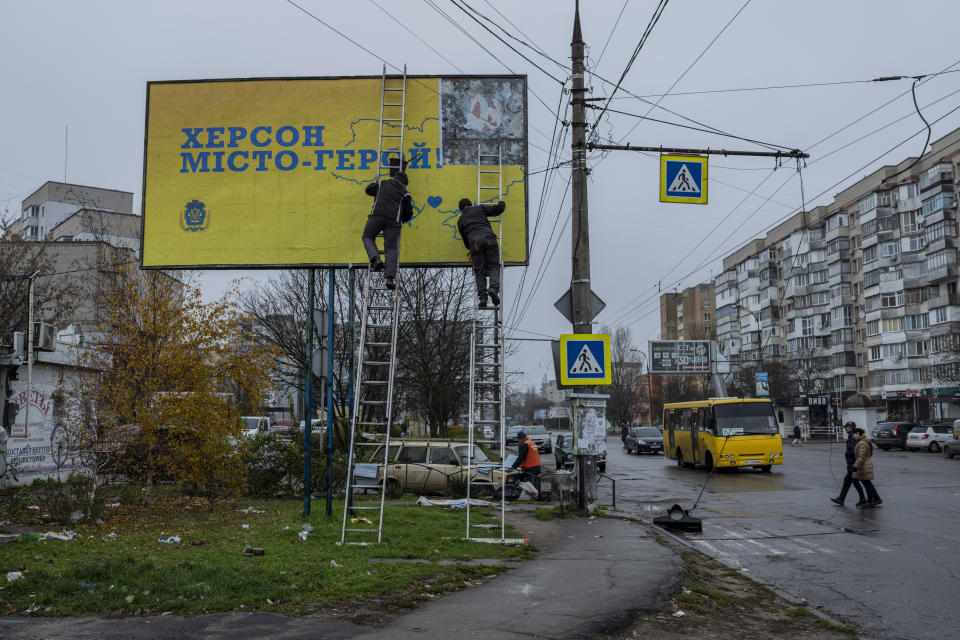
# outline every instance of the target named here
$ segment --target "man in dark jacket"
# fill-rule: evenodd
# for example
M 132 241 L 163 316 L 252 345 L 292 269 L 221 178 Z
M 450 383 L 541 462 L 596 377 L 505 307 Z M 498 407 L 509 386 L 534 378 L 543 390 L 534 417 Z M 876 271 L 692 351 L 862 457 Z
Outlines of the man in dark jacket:
M 399 260 L 399 243 L 402 225 L 413 217 L 413 200 L 406 188 L 408 181 L 407 175 L 401 170 L 399 159 L 395 157 L 390 157 L 390 177 L 372 182 L 365 187 L 365 193 L 375 198 L 372 209 L 362 235 L 363 243 L 374 272 L 385 270 L 385 281 L 387 289 L 394 289 Z M 382 230 L 384 237 L 385 264 L 380 258 L 375 239 Z
M 846 495 L 852 483 L 856 490 L 860 499 L 856 506 L 861 506 L 866 503 L 866 499 L 860 481 L 853 478 L 852 473 L 857 470 L 853 467 L 856 460 L 855 449 L 857 442 L 854 436 L 854 431 L 856 427 L 855 423 L 851 421 L 845 424 L 844 428 L 848 436 L 845 451 L 845 456 L 847 471 L 844 477 L 840 493 L 837 497 L 829 499 L 834 503 L 842 506 Z
M 469 199 L 463 197 L 458 204 L 461 213 L 457 226 L 465 246 L 469 250 L 476 280 L 477 290 L 481 307 L 487 307 L 488 297 L 496 307 L 500 304 L 500 268 L 499 247 L 488 218 L 499 216 L 505 209 L 505 204 L 502 200 L 495 205 L 473 205 Z

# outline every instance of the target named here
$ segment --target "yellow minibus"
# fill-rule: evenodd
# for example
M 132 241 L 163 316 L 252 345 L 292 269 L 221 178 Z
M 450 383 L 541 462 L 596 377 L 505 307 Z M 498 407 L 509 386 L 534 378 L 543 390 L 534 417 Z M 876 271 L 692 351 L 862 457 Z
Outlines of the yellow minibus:
M 678 466 L 692 467 L 699 464 L 709 470 L 729 468 L 754 467 L 769 473 L 773 465 L 782 465 L 783 446 L 777 418 L 771 400 L 764 398 L 711 398 L 706 400 L 665 404 L 663 411 L 663 436 L 665 457 L 677 460 Z

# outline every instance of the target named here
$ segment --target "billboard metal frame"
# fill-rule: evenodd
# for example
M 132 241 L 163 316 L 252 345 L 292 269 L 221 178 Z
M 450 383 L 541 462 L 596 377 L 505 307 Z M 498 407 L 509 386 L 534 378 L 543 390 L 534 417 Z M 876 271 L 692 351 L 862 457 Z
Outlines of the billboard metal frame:
M 252 269 L 345 268 L 359 266 L 366 266 L 366 262 L 316 262 L 257 264 L 239 263 L 180 265 L 143 265 L 147 237 L 145 231 L 148 164 L 148 149 L 150 114 L 150 90 L 153 85 L 173 85 L 250 82 L 274 82 L 327 80 L 380 80 L 382 75 L 360 75 L 355 76 L 305 76 L 222 78 L 148 81 L 146 85 L 142 190 L 141 197 L 141 249 L 139 253 L 139 268 L 145 270 L 197 270 Z M 527 266 L 529 262 L 529 166 L 529 106 L 527 98 L 528 85 L 527 74 L 490 74 L 478 75 L 434 74 L 430 75 L 406 75 L 408 83 L 424 79 L 437 80 L 495 79 L 522 81 L 524 90 L 523 100 L 524 178 L 524 220 L 523 224 L 525 249 L 523 261 L 504 261 L 503 266 Z M 401 246 L 401 265 L 405 268 L 469 267 L 471 262 L 419 262 L 411 264 L 402 264 L 402 243 Z
M 712 362 L 711 354 L 712 348 L 710 340 L 659 340 L 648 342 L 649 369 L 651 373 L 674 375 L 703 375 L 712 373 Z M 685 357 L 702 358 L 702 362 L 696 362 L 689 365 L 696 368 L 684 371 L 678 368 L 672 369 L 666 369 L 656 366 L 660 359 L 654 357 L 654 345 L 672 345 L 673 360 L 676 365 L 680 366 L 680 359 Z M 704 346 L 705 354 L 696 354 L 697 345 Z

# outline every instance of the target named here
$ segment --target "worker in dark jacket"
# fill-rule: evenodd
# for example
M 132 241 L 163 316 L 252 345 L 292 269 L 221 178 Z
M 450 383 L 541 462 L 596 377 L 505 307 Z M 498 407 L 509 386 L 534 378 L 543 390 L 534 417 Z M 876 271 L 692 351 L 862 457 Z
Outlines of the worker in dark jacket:
M 854 433 L 857 425 L 852 421 L 845 423 L 844 428 L 848 436 L 846 445 L 845 456 L 847 471 L 843 479 L 841 490 L 839 495 L 835 498 L 829 499 L 834 503 L 842 506 L 846 495 L 852 483 L 860 498 L 857 507 L 866 504 L 866 499 L 860 480 L 853 477 L 853 473 L 857 470 L 854 466 L 856 459 L 855 448 L 857 443 Z
M 469 199 L 464 198 L 459 201 L 460 216 L 457 226 L 464 244 L 470 253 L 481 307 L 486 307 L 489 299 L 497 307 L 500 303 L 500 261 L 497 239 L 487 218 L 499 216 L 505 209 L 505 204 L 502 200 L 495 205 L 473 205 Z
M 526 435 L 522 430 L 517 433 L 518 451 L 518 455 L 511 468 L 519 468 L 523 474 L 521 480 L 526 480 L 532 483 L 539 494 L 540 488 L 540 484 L 541 462 L 537 445 L 530 439 Z
M 399 158 L 390 157 L 389 178 L 378 180 L 367 185 L 365 189 L 366 194 L 375 198 L 373 206 L 362 235 L 362 240 L 373 270 L 378 271 L 385 270 L 385 284 L 388 289 L 394 289 L 399 260 L 399 243 L 402 225 L 413 217 L 413 202 L 411 194 L 407 191 L 408 179 L 406 173 L 401 170 Z M 375 239 L 382 230 L 384 237 L 384 250 L 386 261 L 381 260 Z

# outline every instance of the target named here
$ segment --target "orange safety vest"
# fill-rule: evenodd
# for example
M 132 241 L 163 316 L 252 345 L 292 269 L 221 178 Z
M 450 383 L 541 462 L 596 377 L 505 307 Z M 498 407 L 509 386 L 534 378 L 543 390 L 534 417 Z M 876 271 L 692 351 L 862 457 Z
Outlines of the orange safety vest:
M 532 440 L 528 438 L 523 442 L 528 446 L 527 453 L 524 459 L 520 464 L 520 468 L 524 470 L 534 467 L 542 466 L 537 446 Z

